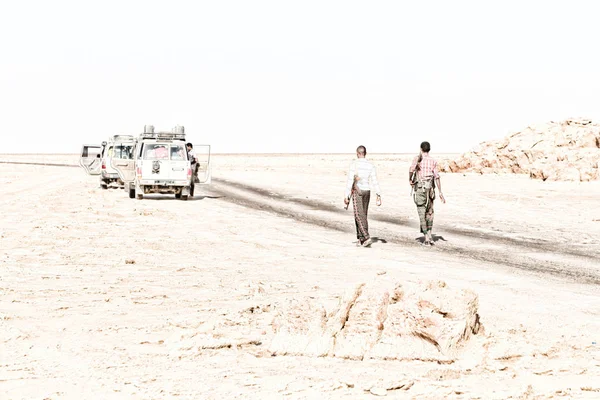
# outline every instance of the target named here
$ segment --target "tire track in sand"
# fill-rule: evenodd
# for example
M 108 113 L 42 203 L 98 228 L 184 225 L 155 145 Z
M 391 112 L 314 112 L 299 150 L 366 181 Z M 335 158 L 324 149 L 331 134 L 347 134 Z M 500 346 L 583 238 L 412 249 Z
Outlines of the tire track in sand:
M 525 256 L 520 256 L 517 248 L 535 250 L 539 253 L 549 253 L 575 257 L 600 262 L 598 255 L 567 248 L 562 244 L 544 241 L 518 240 L 491 233 L 484 233 L 455 228 L 443 228 L 445 232 L 472 238 L 484 239 L 493 244 L 506 246 L 504 251 L 489 249 L 481 250 L 446 244 L 429 250 L 459 257 L 467 257 L 474 260 L 505 266 L 535 274 L 552 276 L 577 282 L 596 285 L 600 284 L 600 271 L 584 269 L 567 263 L 546 260 L 542 262 Z M 210 191 L 223 196 L 218 199 L 247 208 L 251 208 L 312 225 L 347 233 L 354 233 L 354 229 L 347 223 L 317 216 L 309 215 L 281 205 L 283 202 L 296 204 L 335 214 L 344 215 L 342 210 L 328 203 L 291 197 L 277 192 L 230 180 L 213 178 L 217 186 Z M 402 246 L 415 246 L 414 238 L 404 237 L 385 228 L 377 230 L 384 233 L 387 241 Z M 73 164 L 0 161 L 0 164 L 16 164 L 76 168 L 81 167 Z M 408 221 L 382 216 L 372 216 L 371 219 L 389 224 L 410 227 Z M 258 197 L 279 203 L 275 205 L 262 201 L 255 200 L 250 196 L 244 196 L 227 189 L 227 187 L 245 191 Z
M 527 250 L 537 250 L 545 252 L 557 253 L 591 260 L 600 263 L 600 254 L 574 249 L 561 243 L 557 243 L 545 240 L 517 239 L 490 232 L 484 232 L 468 229 L 443 226 L 443 231 L 449 233 L 466 237 L 491 241 L 495 244 L 511 245 L 523 248 Z M 314 199 L 307 199 L 291 197 L 275 192 L 239 182 L 222 179 L 214 179 L 212 180 L 224 185 L 244 190 L 257 195 L 283 201 L 297 204 L 318 210 L 325 211 L 341 215 L 346 214 L 340 208 L 325 202 Z M 377 215 L 370 215 L 368 219 L 395 225 L 413 228 L 410 221 L 393 217 Z
M 556 277 L 576 282 L 596 285 L 600 284 L 600 271 L 585 269 L 569 263 L 565 260 L 562 262 L 546 260 L 542 261 L 518 254 L 524 250 L 538 253 L 551 253 L 555 255 L 600 262 L 600 257 L 575 250 L 564 249 L 564 245 L 550 242 L 525 240 L 522 242 L 512 238 L 455 228 L 451 229 L 444 228 L 444 231 L 471 238 L 482 239 L 492 244 L 504 246 L 503 251 L 488 249 L 476 249 L 458 246 L 448 243 L 428 250 L 457 257 L 465 257 L 475 260 L 509 267 L 531 273 Z M 219 200 L 235 204 L 244 207 L 266 212 L 312 225 L 347 233 L 354 233 L 354 228 L 351 224 L 320 216 L 310 215 L 282 204 L 286 202 L 301 205 L 335 214 L 347 216 L 342 210 L 330 204 L 314 200 L 307 200 L 286 196 L 280 193 L 229 180 L 212 179 L 217 184 L 215 188 L 211 188 L 211 192 L 222 196 Z M 397 234 L 384 227 L 377 227 L 388 242 L 403 246 L 416 246 L 414 239 Z M 407 221 L 398 221 L 389 217 L 372 216 L 371 219 L 395 225 L 410 226 Z M 239 189 L 253 194 L 249 196 L 239 194 Z M 260 201 L 256 197 L 269 200 Z

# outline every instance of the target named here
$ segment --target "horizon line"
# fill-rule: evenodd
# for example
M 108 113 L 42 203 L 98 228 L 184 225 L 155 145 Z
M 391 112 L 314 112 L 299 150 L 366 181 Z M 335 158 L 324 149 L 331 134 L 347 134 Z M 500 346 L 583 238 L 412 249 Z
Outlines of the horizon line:
M 321 153 L 299 152 L 291 152 L 287 153 L 283 152 L 269 153 L 212 153 L 211 151 L 211 155 L 272 155 L 270 156 L 279 155 L 352 155 L 356 153 L 350 152 L 333 152 Z M 0 156 L 9 155 L 79 155 L 79 153 L 0 153 Z M 418 154 L 418 150 L 414 152 L 384 153 L 372 152 L 366 154 L 374 155 L 407 155 Z M 432 154 L 446 155 L 463 154 L 460 152 L 437 152 Z

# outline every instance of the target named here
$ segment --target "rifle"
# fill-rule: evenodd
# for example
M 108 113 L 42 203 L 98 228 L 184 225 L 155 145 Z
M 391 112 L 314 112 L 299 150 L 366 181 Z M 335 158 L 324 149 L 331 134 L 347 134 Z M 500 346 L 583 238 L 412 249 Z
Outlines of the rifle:
M 411 187 L 410 196 L 412 197 L 414 193 L 415 180 L 416 172 L 416 168 L 411 175 L 410 182 L 411 180 Z
M 412 198 L 414 191 L 414 186 L 415 188 L 417 174 L 420 169 L 420 164 L 423 157 L 421 152 L 418 157 L 417 165 L 416 165 L 415 169 L 412 173 L 410 178 L 411 184 L 411 191 L 410 195 Z
M 354 179 L 353 184 L 351 190 L 351 196 L 354 191 L 356 186 L 356 184 L 360 179 L 358 175 L 354 175 Z M 345 210 L 347 210 L 349 206 L 349 202 L 345 207 Z

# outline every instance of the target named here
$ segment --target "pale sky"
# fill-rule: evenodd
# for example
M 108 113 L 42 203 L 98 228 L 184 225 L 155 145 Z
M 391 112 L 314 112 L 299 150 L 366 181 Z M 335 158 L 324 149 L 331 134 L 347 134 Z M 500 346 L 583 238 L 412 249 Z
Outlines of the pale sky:
M 83 143 L 98 143 L 114 134 L 139 134 L 147 123 L 161 130 L 183 124 L 191 142 L 212 145 L 213 152 L 352 152 L 361 143 L 371 152 L 415 152 L 422 140 L 431 141 L 433 152 L 463 152 L 484 140 L 499 138 L 532 124 L 575 116 L 600 118 L 599 7 L 595 1 L 285 1 L 124 1 L 15 1 L 0 2 L 0 153 L 15 152 L 76 153 Z

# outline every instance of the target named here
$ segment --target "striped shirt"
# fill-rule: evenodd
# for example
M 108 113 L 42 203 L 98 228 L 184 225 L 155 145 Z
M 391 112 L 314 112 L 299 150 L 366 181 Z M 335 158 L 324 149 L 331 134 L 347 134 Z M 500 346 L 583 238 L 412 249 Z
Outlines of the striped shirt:
M 371 162 L 364 158 L 359 158 L 351 162 L 349 169 L 346 188 L 346 198 L 350 197 L 355 175 L 360 176 L 356 186 L 361 190 L 370 190 L 371 186 L 375 189 L 376 194 L 380 196 L 380 189 L 378 181 L 377 182 L 376 168 Z
M 420 168 L 417 174 L 419 179 L 424 180 L 431 179 L 432 177 L 438 179 L 439 175 L 437 167 L 437 161 L 431 157 L 427 154 L 423 154 L 422 162 L 421 160 L 420 164 Z M 418 163 L 419 156 L 415 157 L 409 170 L 412 175 Z

